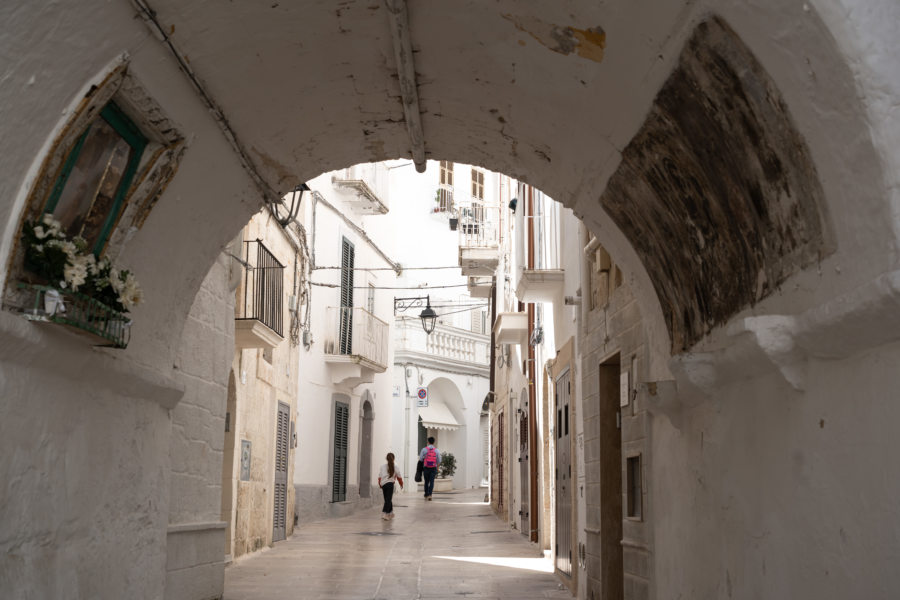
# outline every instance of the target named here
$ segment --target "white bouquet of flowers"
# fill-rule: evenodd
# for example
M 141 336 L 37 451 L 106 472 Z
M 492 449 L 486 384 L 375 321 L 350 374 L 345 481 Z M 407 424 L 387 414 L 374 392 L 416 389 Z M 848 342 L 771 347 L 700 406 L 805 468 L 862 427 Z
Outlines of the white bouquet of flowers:
M 23 240 L 25 244 L 25 268 L 46 280 L 48 284 L 62 292 L 77 292 L 98 301 L 117 312 L 126 313 L 143 299 L 142 292 L 131 271 L 115 269 L 106 258 L 97 259 L 88 248 L 85 240 L 77 236 L 70 240 L 62 230 L 62 225 L 49 214 L 45 214 L 39 221 L 25 223 L 23 230 Z M 65 311 L 61 298 L 54 312 Z

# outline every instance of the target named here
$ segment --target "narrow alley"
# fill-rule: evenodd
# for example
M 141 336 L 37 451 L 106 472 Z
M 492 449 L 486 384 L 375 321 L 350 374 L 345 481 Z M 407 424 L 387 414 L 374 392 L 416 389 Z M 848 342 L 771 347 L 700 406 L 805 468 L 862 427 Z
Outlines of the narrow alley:
M 379 519 L 379 506 L 347 517 L 318 522 L 297 528 L 291 538 L 269 550 L 238 562 L 225 570 L 225 600 L 345 599 L 492 598 L 503 599 L 572 598 L 568 591 L 553 574 L 550 559 L 538 555 L 535 545 L 497 519 L 483 499 L 484 489 L 434 494 L 435 502 L 426 502 L 418 495 L 397 497 L 394 505 L 396 517 L 392 522 Z

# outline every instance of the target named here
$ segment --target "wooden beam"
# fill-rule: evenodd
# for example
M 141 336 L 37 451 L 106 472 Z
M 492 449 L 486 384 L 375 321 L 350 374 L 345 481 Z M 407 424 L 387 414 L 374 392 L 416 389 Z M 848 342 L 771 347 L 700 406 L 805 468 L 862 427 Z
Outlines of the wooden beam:
M 403 109 L 411 146 L 412 159 L 416 169 L 420 173 L 425 171 L 425 156 L 424 137 L 421 120 L 412 50 L 411 45 L 407 5 L 405 0 L 384 0 L 388 11 L 400 86 Z

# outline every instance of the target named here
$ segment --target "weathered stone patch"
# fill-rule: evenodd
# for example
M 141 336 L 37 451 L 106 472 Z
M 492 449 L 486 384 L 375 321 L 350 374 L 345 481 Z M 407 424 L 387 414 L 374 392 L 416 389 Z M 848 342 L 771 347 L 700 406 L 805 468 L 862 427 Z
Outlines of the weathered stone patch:
M 770 295 L 788 277 L 824 254 L 823 192 L 805 142 L 795 128 L 787 108 L 773 82 L 736 34 L 721 19 L 713 18 L 700 24 L 682 51 L 678 65 L 659 92 L 643 126 L 624 151 L 620 166 L 599 200 L 639 253 L 662 304 L 675 353 L 687 350 L 711 330 L 741 310 Z

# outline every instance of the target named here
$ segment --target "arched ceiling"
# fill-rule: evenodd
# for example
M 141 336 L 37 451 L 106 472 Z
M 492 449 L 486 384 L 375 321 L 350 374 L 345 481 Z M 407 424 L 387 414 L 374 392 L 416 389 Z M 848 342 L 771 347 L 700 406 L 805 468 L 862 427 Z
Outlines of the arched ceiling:
M 501 171 L 538 185 L 596 226 L 606 223 L 615 231 L 610 245 L 633 276 L 631 283 L 644 298 L 642 309 L 674 353 L 689 349 L 717 326 L 771 294 L 784 280 L 830 252 L 829 216 L 813 157 L 778 86 L 728 22 L 694 2 L 664 3 L 648 15 L 641 3 L 474 3 L 409 3 L 408 21 L 426 157 L 461 160 Z M 187 7 L 174 0 L 152 0 L 155 17 L 225 113 L 249 159 L 273 189 L 284 191 L 305 177 L 349 163 L 410 155 L 410 148 L 387 4 L 376 0 L 332 3 L 193 3 Z M 804 15 L 802 9 L 780 9 L 774 4 L 756 7 L 769 18 Z M 793 35 L 816 33 L 819 21 L 796 24 Z M 736 10 L 731 3 L 713 3 L 725 13 Z M 610 176 L 613 184 L 599 197 Z
M 532 183 L 576 212 L 609 249 L 628 276 L 659 358 L 690 348 L 730 318 L 765 300 L 771 310 L 796 311 L 886 271 L 896 260 L 891 208 L 886 198 L 882 161 L 870 138 L 870 117 L 857 89 L 858 60 L 842 55 L 854 30 L 876 19 L 886 2 L 843 20 L 840 0 L 785 3 L 780 0 L 687 0 L 662 3 L 563 1 L 409 2 L 408 26 L 426 157 L 478 164 Z M 175 107 L 186 137 L 208 139 L 223 132 L 259 186 L 279 193 L 321 173 L 359 162 L 411 156 L 389 15 L 383 0 L 228 2 L 162 0 L 96 1 L 45 7 L 25 2 L 0 9 L 11 27 L 2 45 L 23 60 L 9 70 L 0 105 L 29 119 L 7 119 L 0 129 L 27 157 L 10 157 L 11 181 L 22 181 L 28 158 L 42 152 L 32 132 L 60 130 L 59 111 L 119 55 L 132 55 L 134 71 L 151 93 L 166 87 L 163 107 Z M 198 156 L 199 141 L 189 148 L 173 194 L 161 199 L 131 251 L 159 253 L 152 265 L 171 263 L 174 256 L 213 257 L 257 199 L 245 181 L 231 199 L 203 197 L 204 178 L 217 177 L 220 189 L 235 178 L 233 157 Z M 198 286 L 207 264 L 181 263 L 178 275 L 150 269 L 145 277 L 164 291 Z M 811 265 L 839 261 L 853 259 L 853 275 L 823 280 Z M 22 204 L 0 205 L 9 232 L 15 230 Z M 179 218 L 199 213 L 210 235 L 197 235 Z M 218 111 L 218 134 L 208 120 L 207 101 Z M 203 92 L 174 67 L 177 55 Z M 775 292 L 790 278 L 794 284 L 788 301 Z M 11 90 L 39 91 L 41 102 Z M 897 46 L 877 37 L 876 50 Z M 160 309 L 159 322 L 176 307 Z

